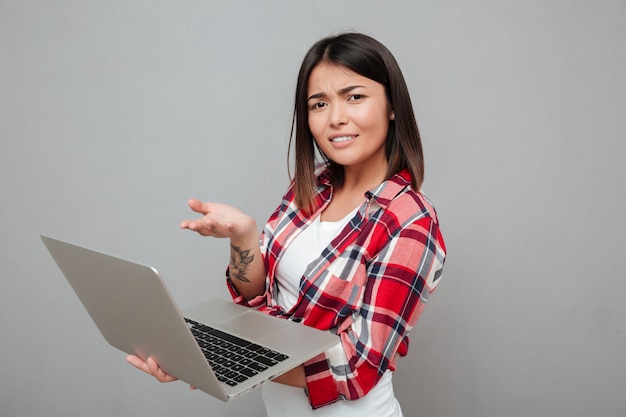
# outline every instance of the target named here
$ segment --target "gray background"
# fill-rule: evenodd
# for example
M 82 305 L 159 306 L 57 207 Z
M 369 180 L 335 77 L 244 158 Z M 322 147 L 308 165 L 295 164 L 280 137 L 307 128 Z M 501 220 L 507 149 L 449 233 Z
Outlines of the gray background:
M 39 240 L 39 233 L 51 234 L 159 267 L 179 304 L 186 307 L 209 296 L 228 298 L 222 277 L 228 254 L 225 241 L 204 239 L 178 228 L 179 221 L 190 216 L 185 201 L 190 197 L 233 203 L 263 223 L 277 204 L 288 181 L 286 150 L 296 72 L 306 49 L 320 37 L 350 28 L 368 33 L 388 45 L 404 70 L 423 137 L 427 163 L 426 191 L 438 208 L 449 251 L 444 279 L 414 331 L 409 357 L 402 360 L 394 382 L 406 416 L 564 416 L 626 416 L 626 269 L 624 259 L 626 227 L 626 4 L 623 0 L 575 1 L 327 1 L 68 1 L 0 0 L 0 416 L 260 416 L 259 392 L 227 405 L 178 383 L 161 385 L 126 365 L 123 354 L 105 344 Z

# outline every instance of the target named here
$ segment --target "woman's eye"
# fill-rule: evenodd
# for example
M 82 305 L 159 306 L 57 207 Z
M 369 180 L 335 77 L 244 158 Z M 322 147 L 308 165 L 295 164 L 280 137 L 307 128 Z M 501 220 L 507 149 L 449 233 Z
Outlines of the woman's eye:
M 356 101 L 360 100 L 364 98 L 364 96 L 360 94 L 354 94 L 349 97 L 350 102 L 351 101 Z
M 318 103 L 314 103 L 311 107 L 312 110 L 318 109 L 322 108 L 326 106 L 326 103 L 322 102 L 316 102 Z

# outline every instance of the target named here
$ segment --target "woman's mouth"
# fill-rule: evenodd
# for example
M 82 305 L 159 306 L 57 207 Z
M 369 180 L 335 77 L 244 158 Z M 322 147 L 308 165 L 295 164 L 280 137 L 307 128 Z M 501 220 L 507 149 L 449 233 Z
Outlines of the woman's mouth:
M 346 142 L 351 140 L 355 138 L 357 136 L 337 136 L 339 137 L 334 137 L 330 139 L 331 142 L 336 143 Z

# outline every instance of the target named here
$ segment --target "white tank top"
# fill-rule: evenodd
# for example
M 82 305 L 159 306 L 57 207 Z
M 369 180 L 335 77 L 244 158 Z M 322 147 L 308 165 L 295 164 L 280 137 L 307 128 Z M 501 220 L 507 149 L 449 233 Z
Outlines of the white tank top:
M 279 383 L 269 382 L 262 385 L 262 396 L 266 409 L 268 417 L 343 417 L 373 415 L 380 417 L 402 417 L 401 409 L 394 395 L 392 383 L 392 372 L 387 370 L 375 387 L 363 398 L 353 401 L 339 401 L 316 410 L 312 410 L 303 389 L 293 387 Z M 300 233 L 286 249 L 277 265 L 275 278 L 278 289 L 278 293 L 275 298 L 280 306 L 287 312 L 294 306 L 298 299 L 300 279 L 310 263 L 317 259 L 321 253 L 341 231 L 357 211 L 359 207 L 341 220 L 334 222 L 321 222 L 319 216 L 304 230 Z
M 289 311 L 298 300 L 300 280 L 308 265 L 319 257 L 322 252 L 341 231 L 357 211 L 358 207 L 341 220 L 333 222 L 321 221 L 320 216 L 316 217 L 308 227 L 302 231 L 286 249 L 277 265 L 275 278 L 278 289 L 278 293 L 275 298 L 277 302 L 285 311 Z

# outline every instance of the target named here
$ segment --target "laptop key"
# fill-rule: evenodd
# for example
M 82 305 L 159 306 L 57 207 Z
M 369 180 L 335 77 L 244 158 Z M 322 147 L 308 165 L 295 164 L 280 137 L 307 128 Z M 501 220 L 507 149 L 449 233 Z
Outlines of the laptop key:
M 236 382 L 239 383 L 243 382 L 248 379 L 246 376 L 242 375 L 239 375 L 232 379 Z
M 264 352 L 264 356 L 275 359 L 281 353 L 271 350 L 267 349 L 269 350 L 265 353 Z
M 219 330 L 188 320 L 191 325 L 191 330 L 214 370 L 219 380 L 229 385 L 234 386 L 288 358 L 288 356 L 281 353 L 223 332 Z
M 265 371 L 267 368 L 268 370 L 268 366 L 255 362 L 254 362 L 250 364 L 249 363 L 248 367 L 259 372 Z
M 254 358 L 258 356 L 259 355 L 255 352 L 251 351 L 247 351 L 244 355 L 247 358 Z
M 263 347 L 253 343 L 245 347 L 250 351 L 256 351 L 263 348 Z
M 229 371 L 223 375 L 228 379 L 232 379 L 238 375 L 236 372 L 232 371 Z
M 256 361 L 268 366 L 273 366 L 277 364 L 278 363 L 276 360 L 262 356 L 257 356 L 259 357 L 255 358 Z
M 246 376 L 248 377 L 252 377 L 258 374 L 258 371 L 249 368 L 245 368 L 240 371 L 241 374 Z
M 238 363 L 242 364 L 243 365 L 247 365 L 253 362 L 252 359 L 247 358 L 243 358 L 239 360 L 238 359 Z
M 211 329 L 210 335 L 211 334 L 217 336 L 227 341 L 239 346 L 244 347 L 245 347 L 251 344 L 251 343 L 245 340 L 238 337 L 221 331 L 217 329 Z

